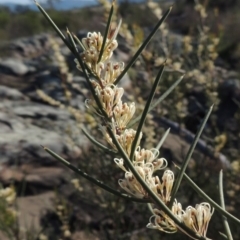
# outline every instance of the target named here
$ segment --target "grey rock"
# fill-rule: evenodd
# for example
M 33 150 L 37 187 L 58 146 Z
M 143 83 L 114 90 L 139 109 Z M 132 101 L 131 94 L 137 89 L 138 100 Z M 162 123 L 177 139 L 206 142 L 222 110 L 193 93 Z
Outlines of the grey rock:
M 44 117 L 48 117 L 51 119 L 59 120 L 63 120 L 65 121 L 71 117 L 70 113 L 69 113 L 65 110 L 54 108 L 50 106 L 45 105 L 36 103 L 32 103 L 25 106 L 24 105 L 18 106 L 13 108 L 13 112 L 18 116 L 35 118 L 39 119 Z
M 41 145 L 46 146 L 63 157 L 71 158 L 73 160 L 80 157 L 81 151 L 69 144 L 71 137 L 66 133 L 67 129 L 72 128 L 76 139 L 77 145 L 87 147 L 89 143 L 85 137 L 81 136 L 80 131 L 76 125 L 76 123 L 71 114 L 65 109 L 59 109 L 45 104 L 35 103 L 16 90 L 9 88 L 0 86 L 0 91 L 2 90 L 5 94 L 0 95 L 0 157 L 0 162 L 9 165 L 31 163 L 38 163 L 42 165 L 50 164 L 58 162 L 54 158 L 44 151 Z
M 6 98 L 14 100 L 22 100 L 26 98 L 21 92 L 16 89 L 10 88 L 5 86 L 1 86 L 0 84 L 0 95 L 2 98 Z
M 16 59 L 10 58 L 6 58 L 8 59 L 4 59 L 0 60 L 0 71 L 3 72 L 10 74 L 12 73 L 20 76 L 24 75 L 30 71 L 34 71 L 34 69 L 32 68 L 30 68 L 21 61 Z

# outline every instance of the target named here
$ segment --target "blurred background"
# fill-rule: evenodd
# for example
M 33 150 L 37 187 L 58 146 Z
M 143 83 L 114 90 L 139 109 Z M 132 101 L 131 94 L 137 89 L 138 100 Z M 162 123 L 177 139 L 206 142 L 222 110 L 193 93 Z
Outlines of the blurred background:
M 85 100 L 91 97 L 85 79 L 77 69 L 73 56 L 55 33 L 32 0 L 0 0 L 0 173 L 0 239 L 32 240 L 133 239 L 190 239 L 180 233 L 171 235 L 146 228 L 151 213 L 145 204 L 133 203 L 112 195 L 97 187 L 65 168 L 42 149 L 41 145 L 46 146 L 92 176 L 121 191 L 117 180 L 123 177 L 123 173 L 116 167 L 111 154 L 96 147 L 86 138 L 81 129 L 83 125 L 89 133 L 100 142 L 109 147 L 102 137 L 99 127 L 99 121 L 85 105 Z M 168 97 L 150 113 L 143 129 L 142 147 L 149 149 L 156 147 L 167 128 L 172 128 L 160 151 L 160 156 L 168 160 L 169 168 L 177 174 L 177 170 L 173 163 L 180 165 L 186 155 L 192 141 L 209 107 L 214 104 L 213 111 L 194 153 L 186 173 L 213 199 L 219 204 L 218 176 L 222 168 L 224 173 L 224 186 L 226 209 L 240 219 L 240 116 L 240 0 L 179 0 L 174 1 L 124 0 L 116 2 L 113 25 L 122 17 L 123 22 L 118 38 L 119 45 L 113 56 L 114 61 L 122 61 L 126 64 L 166 10 L 173 4 L 172 12 L 133 66 L 120 82 L 125 90 L 124 102 L 135 101 L 137 107 L 136 116 L 141 113 L 160 65 L 167 59 L 167 65 L 155 97 L 159 97 L 184 74 L 184 79 Z M 105 0 L 42 0 L 38 0 L 58 27 L 66 34 L 66 27 L 80 39 L 86 37 L 87 33 L 93 31 L 103 33 L 112 2 Z M 183 181 L 177 196 L 184 208 L 204 201 Z M 208 237 L 212 239 L 220 239 L 219 232 L 224 232 L 221 216 L 215 211 L 209 226 Z M 239 239 L 240 231 L 236 224 L 229 221 L 234 239 Z

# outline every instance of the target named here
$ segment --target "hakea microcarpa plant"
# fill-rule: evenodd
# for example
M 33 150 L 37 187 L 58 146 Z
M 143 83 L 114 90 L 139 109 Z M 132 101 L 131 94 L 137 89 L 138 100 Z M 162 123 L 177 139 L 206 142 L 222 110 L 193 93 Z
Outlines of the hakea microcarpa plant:
M 111 37 L 108 37 L 102 55 L 101 61 L 99 62 L 99 56 L 102 48 L 103 38 L 100 33 L 88 33 L 87 38 L 83 38 L 82 42 L 85 48 L 81 56 L 83 61 L 92 71 L 99 80 L 91 80 L 92 85 L 105 113 L 111 120 L 111 128 L 115 135 L 117 140 L 127 155 L 130 156 L 132 149 L 132 145 L 137 131 L 131 128 L 127 128 L 127 125 L 134 115 L 135 109 L 135 103 L 123 103 L 121 99 L 124 93 L 124 89 L 113 84 L 123 69 L 124 63 L 111 63 L 111 56 L 118 45 L 116 40 L 117 32 L 120 27 L 120 23 L 117 28 L 113 33 Z M 159 152 L 157 149 L 145 149 L 140 147 L 140 142 L 142 135 L 141 132 L 137 143 L 137 147 L 134 153 L 134 158 L 132 162 L 135 169 L 142 178 L 147 184 L 150 189 L 166 204 L 170 202 L 171 198 L 171 192 L 174 181 L 174 173 L 170 170 L 165 170 L 161 180 L 154 173 L 158 170 L 163 169 L 167 167 L 167 161 L 163 158 L 158 158 Z M 203 206 L 210 206 L 205 203 L 201 203 L 194 208 L 189 206 L 184 213 L 180 204 L 175 201 L 172 207 L 172 211 L 176 217 L 200 236 L 206 237 L 207 228 L 212 214 L 211 209 Z M 124 179 L 119 179 L 118 183 L 127 193 L 139 198 L 148 198 L 149 196 L 147 192 L 144 188 L 137 180 L 133 173 L 125 167 L 123 158 L 115 158 L 114 160 L 118 167 L 125 171 Z M 155 209 L 153 211 L 154 215 L 150 218 L 150 222 L 146 227 L 157 229 L 164 232 L 171 233 L 181 230 L 170 217 L 161 210 Z M 105 126 L 101 124 L 100 128 L 108 143 L 116 150 L 116 147 Z M 77 60 L 77 68 L 82 70 Z
M 116 38 L 121 25 L 121 20 L 115 29 L 111 29 L 111 12 L 110 15 L 107 29 L 107 33 L 104 38 L 99 32 L 88 33 L 86 38 L 79 42 L 83 50 L 80 54 L 73 49 L 74 41 L 70 45 L 57 27 L 53 24 L 46 12 L 37 4 L 39 8 L 53 26 L 59 35 L 76 57 L 75 61 L 79 70 L 84 72 L 86 78 L 90 84 L 90 88 L 94 96 L 95 102 L 91 100 L 86 100 L 86 107 L 93 107 L 94 111 L 101 119 L 100 129 L 109 145 L 120 154 L 123 158 L 115 158 L 114 161 L 118 167 L 125 172 L 124 178 L 118 181 L 121 188 L 124 190 L 136 200 L 146 200 L 151 202 L 152 215 L 149 220 L 147 227 L 169 233 L 173 233 L 179 230 L 186 234 L 193 239 L 206 239 L 207 229 L 214 209 L 206 202 L 198 204 L 194 207 L 188 206 L 184 212 L 181 204 L 175 198 L 177 184 L 173 185 L 175 179 L 174 174 L 170 169 L 165 170 L 160 180 L 158 173 L 167 167 L 167 160 L 163 158 L 159 158 L 159 149 L 145 149 L 141 147 L 141 139 L 142 137 L 141 126 L 137 131 L 127 126 L 133 117 L 136 108 L 134 102 L 130 103 L 122 103 L 122 97 L 125 90 L 116 84 L 124 71 L 124 63 L 120 62 L 114 62 L 110 59 L 118 45 Z M 131 198 L 116 191 L 89 176 L 66 161 L 45 147 L 44 149 L 74 171 L 105 189 L 113 193 L 126 198 Z M 171 7 L 158 22 L 153 31 L 140 48 L 141 51 L 137 52 L 137 57 L 139 55 L 170 12 Z M 225 216 L 227 216 L 239 223 L 240 221 L 226 211 L 210 199 L 213 206 Z M 191 146 L 193 149 L 211 112 L 212 108 L 210 108 L 196 137 L 196 141 Z M 146 103 L 146 113 L 147 115 L 152 98 Z M 158 78 L 156 78 L 156 87 L 161 76 L 163 68 L 159 71 Z M 89 71 L 94 78 L 90 79 L 85 71 Z M 188 157 L 184 164 L 186 165 L 192 153 L 190 147 L 190 152 Z M 180 171 L 180 175 L 184 173 L 184 165 Z M 200 189 L 195 186 L 194 187 L 200 193 Z M 71 40 L 72 35 L 68 32 Z M 153 91 L 152 97 L 154 96 L 154 86 Z M 161 206 L 161 209 L 156 207 Z

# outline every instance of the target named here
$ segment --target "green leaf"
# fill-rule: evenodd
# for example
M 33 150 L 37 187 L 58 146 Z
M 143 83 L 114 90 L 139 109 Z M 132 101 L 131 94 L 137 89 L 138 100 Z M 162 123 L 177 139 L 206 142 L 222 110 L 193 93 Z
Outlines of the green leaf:
M 159 97 L 159 99 L 154 102 L 150 107 L 148 111 L 149 113 L 152 110 L 166 98 L 175 88 L 182 80 L 183 78 L 183 76 L 181 77 L 172 85 L 171 86 L 171 87 L 167 89 L 165 93 Z M 132 127 L 133 125 L 141 119 L 141 116 L 139 116 L 137 117 L 129 123 L 128 128 Z
M 141 132 L 143 126 L 148 112 L 151 104 L 152 100 L 154 97 L 156 90 L 156 89 L 158 85 L 164 70 L 165 64 L 165 62 L 160 68 L 160 69 L 157 75 L 153 85 L 147 101 L 145 106 L 139 123 L 138 126 L 135 137 L 133 141 L 131 150 L 130 159 L 133 160 L 134 155 Z
M 220 198 L 220 202 L 222 209 L 226 210 L 225 209 L 225 205 L 223 189 L 223 173 L 221 169 L 219 176 L 219 190 Z M 233 240 L 233 239 L 229 225 L 226 217 L 224 216 L 222 216 L 223 223 L 226 235 L 228 240 Z
M 70 49 L 71 49 L 71 45 L 68 42 L 65 36 L 61 31 L 56 25 L 47 13 L 36 0 L 35 3 L 36 5 L 42 13 L 46 19 L 55 30 L 59 36 L 63 41 L 69 48 Z
M 171 207 L 174 201 L 175 197 L 176 194 L 180 185 L 186 169 L 189 162 L 191 158 L 193 152 L 199 139 L 202 132 L 211 113 L 213 108 L 213 106 L 211 106 L 208 111 L 204 118 L 202 123 L 196 135 L 192 144 L 189 149 L 187 154 L 184 160 L 181 168 L 177 178 L 175 182 L 172 190 L 171 199 L 170 204 L 169 202 L 170 207 Z
M 170 131 L 170 128 L 168 128 L 159 142 L 156 148 L 156 149 L 160 150 L 161 147 L 168 135 Z
M 111 150 L 94 139 L 87 131 L 83 126 L 82 129 L 82 130 L 84 134 L 90 141 L 101 149 L 105 151 L 106 152 L 110 153 L 111 154 L 117 154 L 117 152 L 116 152 L 112 150 Z
M 103 182 L 96 179 L 92 177 L 85 172 L 84 172 L 80 169 L 76 167 L 66 160 L 48 148 L 43 146 L 42 146 L 45 151 L 47 152 L 57 160 L 59 161 L 77 174 L 83 177 L 96 185 L 109 192 L 117 196 L 127 199 L 131 201 L 140 202 L 146 202 L 144 203 L 150 202 L 145 199 L 140 199 L 131 197 L 116 190 L 104 184 Z
M 120 81 L 125 74 L 134 63 L 145 48 L 151 40 L 152 38 L 155 34 L 161 25 L 165 20 L 169 14 L 172 8 L 173 7 L 170 7 L 163 16 L 158 22 L 152 31 L 149 35 L 145 40 L 129 62 L 121 73 L 115 81 L 114 84 L 115 85 Z
M 112 4 L 109 15 L 106 28 L 105 31 L 105 32 L 102 45 L 101 48 L 98 60 L 98 64 L 100 62 L 104 51 L 108 35 L 109 35 L 110 27 L 111 23 L 114 10 L 114 3 L 112 3 Z

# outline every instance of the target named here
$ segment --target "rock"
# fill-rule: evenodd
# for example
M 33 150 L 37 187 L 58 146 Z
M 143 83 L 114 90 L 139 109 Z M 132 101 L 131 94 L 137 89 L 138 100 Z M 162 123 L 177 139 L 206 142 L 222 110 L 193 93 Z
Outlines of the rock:
M 50 35 L 48 34 L 42 34 L 34 36 L 18 39 L 10 43 L 9 48 L 13 56 L 20 58 L 29 58 L 34 56 L 35 57 L 39 56 L 43 54 L 49 49 L 50 45 L 50 40 L 49 42 Z
M 4 98 L 15 100 L 21 100 L 26 99 L 26 95 L 25 97 L 21 92 L 16 89 L 10 88 L 5 86 L 1 86 L 0 84 L 0 95 L 3 99 Z
M 4 73 L 11 74 L 13 74 L 21 76 L 26 74 L 30 71 L 34 71 L 34 69 L 32 68 L 30 68 L 21 61 L 16 59 L 10 58 L 6 58 L 8 59 L 4 59 L 0 60 L 0 71 Z
M 10 165 L 30 163 L 41 163 L 42 166 L 56 163 L 55 159 L 42 149 L 41 145 L 48 147 L 55 152 L 62 156 L 73 160 L 79 158 L 81 154 L 79 148 L 81 145 L 87 147 L 89 144 L 88 140 L 82 135 L 80 129 L 76 126 L 76 122 L 71 114 L 65 109 L 60 109 L 45 104 L 35 103 L 16 90 L 9 88 L 0 86 L 0 92 L 5 93 L 0 95 L 0 147 L 0 162 Z M 76 141 L 76 145 L 75 148 L 72 144 L 71 136 L 65 133 L 70 129 L 74 129 L 73 134 Z
M 22 197 L 18 197 L 16 203 L 17 207 L 18 219 L 18 226 L 20 231 L 18 233 L 19 239 L 27 239 L 29 235 L 29 232 L 31 232 L 31 236 L 36 238 L 33 239 L 37 239 L 37 237 L 42 229 L 41 222 L 40 220 L 47 210 L 48 211 L 53 211 L 54 209 L 54 204 L 53 200 L 55 196 L 54 192 L 52 191 L 48 191 L 48 192 L 40 194 L 33 196 Z M 0 232 L 0 239 L 3 240 L 9 240 L 9 236 L 1 231 Z
M 41 167 L 41 163 L 27 164 L 24 163 L 17 168 L 14 166 L 2 165 L 0 169 L 0 182 L 4 184 L 4 185 L 8 185 L 14 182 L 16 185 L 20 184 L 24 182 L 26 189 L 24 195 L 34 194 L 61 186 L 66 180 L 66 176 L 69 174 L 66 174 L 67 170 L 61 167 Z
M 194 140 L 195 135 L 187 130 L 180 127 L 179 124 L 165 118 L 161 117 L 162 118 L 157 118 L 157 121 L 161 127 L 163 127 L 166 129 L 170 128 L 171 130 L 168 136 L 164 142 L 161 151 L 161 155 L 166 158 L 170 162 L 174 162 L 181 163 L 186 155 L 191 145 Z M 206 159 L 209 168 L 213 169 L 218 171 L 222 169 L 231 169 L 231 165 L 229 161 L 226 156 L 221 153 L 213 151 L 215 150 L 206 144 L 207 143 L 200 139 L 199 140 L 196 145 L 192 159 L 197 163 L 202 162 L 202 159 Z

